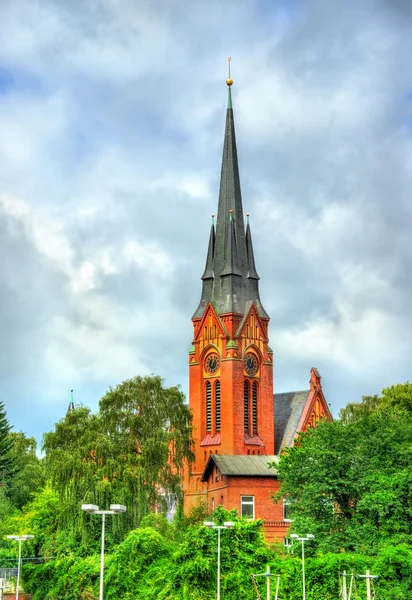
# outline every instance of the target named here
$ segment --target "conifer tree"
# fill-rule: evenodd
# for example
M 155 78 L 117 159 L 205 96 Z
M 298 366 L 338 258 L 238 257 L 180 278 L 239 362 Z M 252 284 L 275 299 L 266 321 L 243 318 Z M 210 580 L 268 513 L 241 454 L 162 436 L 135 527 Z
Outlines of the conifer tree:
M 8 421 L 4 403 L 0 401 L 0 486 L 7 489 L 10 483 L 10 482 L 16 471 L 15 457 L 12 455 L 11 451 L 13 447 L 13 441 L 10 435 L 11 426 Z

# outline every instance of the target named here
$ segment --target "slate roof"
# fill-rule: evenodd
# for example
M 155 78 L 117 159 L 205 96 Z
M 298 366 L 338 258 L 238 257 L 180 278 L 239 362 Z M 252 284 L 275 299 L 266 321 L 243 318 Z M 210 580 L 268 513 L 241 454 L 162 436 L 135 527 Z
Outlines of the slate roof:
M 210 456 L 204 470 L 201 481 L 206 482 L 214 465 L 216 465 L 222 475 L 255 477 L 277 477 L 277 470 L 268 466 L 268 462 L 278 462 L 279 457 L 274 455 L 217 455 L 215 454 Z
M 286 446 L 291 446 L 303 411 L 309 396 L 310 390 L 302 390 L 304 391 L 287 392 L 274 395 L 274 409 L 275 431 L 275 454 L 278 455 L 281 449 Z
M 218 315 L 226 313 L 245 314 L 245 306 L 248 301 L 255 302 L 259 315 L 264 318 L 269 318 L 260 301 L 258 282 L 259 278 L 257 273 L 254 258 L 250 224 L 245 232 L 234 120 L 230 86 L 226 118 L 216 227 L 212 223 L 205 269 L 202 279 L 202 292 L 201 301 L 192 318 L 201 318 L 208 303 L 212 303 Z

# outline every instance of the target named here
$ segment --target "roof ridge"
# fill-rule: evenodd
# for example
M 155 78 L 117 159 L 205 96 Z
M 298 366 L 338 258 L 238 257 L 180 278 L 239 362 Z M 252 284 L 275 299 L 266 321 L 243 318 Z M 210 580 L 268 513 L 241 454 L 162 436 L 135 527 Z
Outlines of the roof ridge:
M 306 392 L 310 392 L 310 388 L 306 388 L 308 389 L 296 390 L 295 390 L 284 392 L 275 392 L 274 395 L 287 394 L 293 394 Z

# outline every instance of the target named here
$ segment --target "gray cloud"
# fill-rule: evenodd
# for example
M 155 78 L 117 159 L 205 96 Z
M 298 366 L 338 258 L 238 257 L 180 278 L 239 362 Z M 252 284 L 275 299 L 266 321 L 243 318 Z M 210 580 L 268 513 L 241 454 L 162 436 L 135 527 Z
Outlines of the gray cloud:
M 135 374 L 160 373 L 171 384 L 187 385 L 187 354 L 192 335 L 190 319 L 199 299 L 211 212 L 216 211 L 226 99 L 226 56 L 233 55 L 234 101 L 244 205 L 250 213 L 263 304 L 271 316 L 271 343 L 276 355 L 275 379 L 277 391 L 306 387 L 310 367 L 316 364 L 324 377 L 325 389 L 335 414 L 344 403 L 410 377 L 411 263 L 412 114 L 411 17 L 409 2 L 255 2 L 165 2 L 96 0 L 84 3 L 18 1 L 0 9 L 7 36 L 0 46 L 0 180 L 2 392 L 13 425 L 38 437 L 65 413 L 70 389 L 75 388 L 75 398 L 94 407 L 107 387 Z

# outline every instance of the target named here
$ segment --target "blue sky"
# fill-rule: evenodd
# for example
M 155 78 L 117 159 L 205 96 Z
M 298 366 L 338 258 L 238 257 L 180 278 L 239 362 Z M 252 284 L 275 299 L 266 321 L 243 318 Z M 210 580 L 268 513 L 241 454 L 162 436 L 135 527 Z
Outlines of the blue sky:
M 80 2 L 15 0 L 1 5 L 0 76 L 0 330 L 0 394 L 14 427 L 40 439 L 65 413 L 73 387 L 76 400 L 94 408 L 107 388 L 133 375 L 159 373 L 168 384 L 187 388 L 187 353 L 192 341 L 191 316 L 199 300 L 211 213 L 216 212 L 226 103 L 227 56 L 232 56 L 233 97 L 244 207 L 250 213 L 262 301 L 271 318 L 270 341 L 275 353 L 275 387 L 278 392 L 306 388 L 312 365 L 320 369 L 327 398 L 335 415 L 341 406 L 394 383 L 411 380 L 411 192 L 412 187 L 411 92 L 412 12 L 409 1 L 210 1 L 91 0 Z

